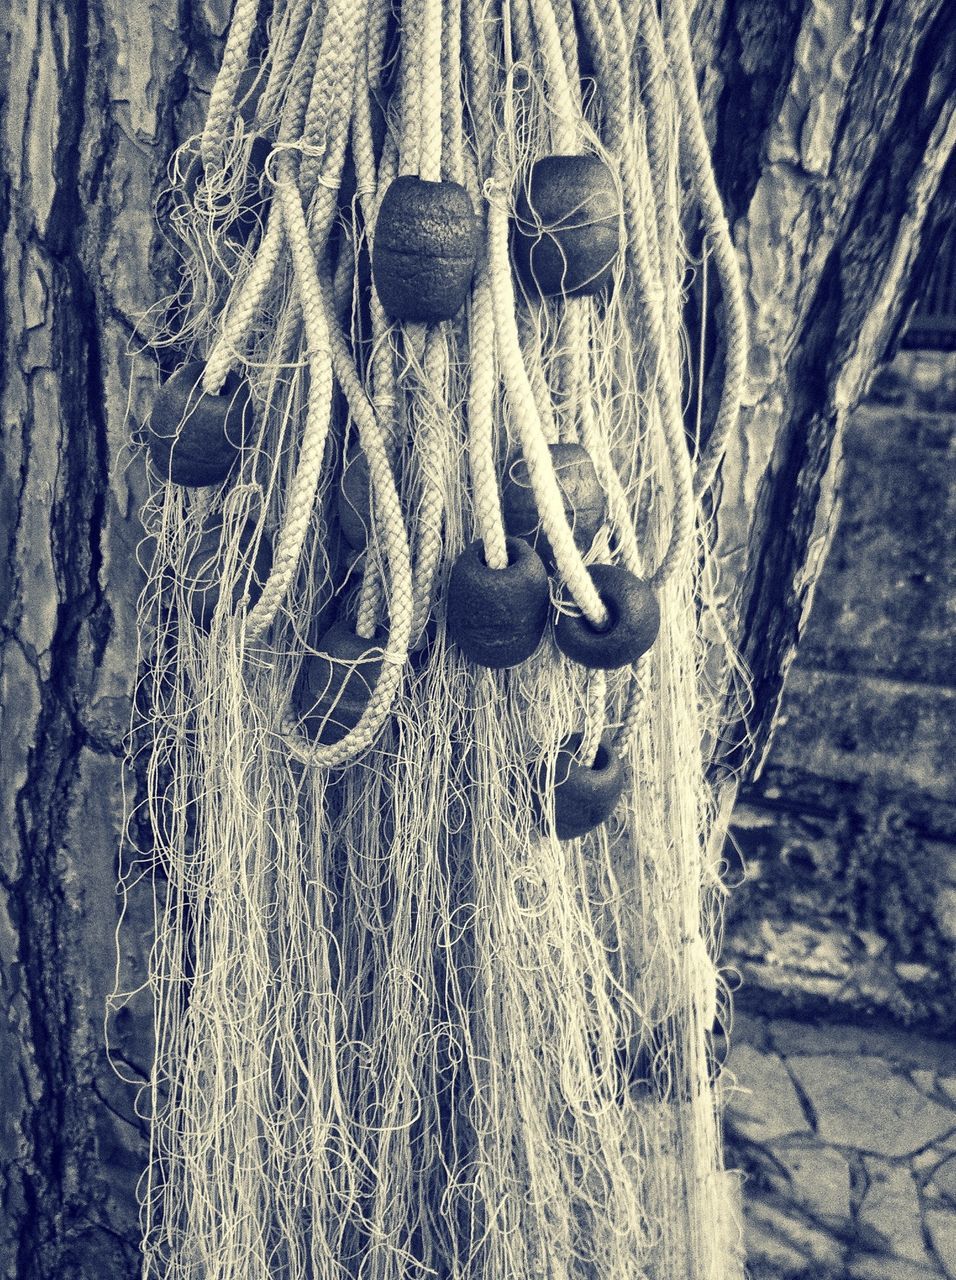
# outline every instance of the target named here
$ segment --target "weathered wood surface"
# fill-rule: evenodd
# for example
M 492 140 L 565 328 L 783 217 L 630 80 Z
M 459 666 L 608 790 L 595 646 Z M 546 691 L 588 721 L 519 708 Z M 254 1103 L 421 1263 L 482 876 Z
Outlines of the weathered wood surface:
M 748 401 L 724 465 L 717 526 L 731 616 L 740 617 L 739 646 L 751 672 L 754 711 L 728 752 L 730 764 L 753 767 L 765 753 L 777 705 L 836 518 L 842 428 L 894 334 L 921 273 L 913 274 L 930 203 L 939 189 L 950 191 L 949 211 L 956 207 L 956 93 L 956 11 L 951 5 L 925 0 L 880 4 L 835 0 L 821 3 L 703 5 L 699 14 L 698 47 L 712 71 L 707 80 L 717 168 L 744 268 L 751 330 Z
M 0 1276 L 20 1280 L 129 1277 L 137 1271 L 135 1187 L 145 1153 L 132 1090 L 117 1080 L 104 1055 L 104 998 L 112 985 L 122 746 L 135 674 L 136 512 L 143 493 L 141 463 L 129 459 L 128 438 L 155 381 L 151 363 L 130 358 L 133 326 L 161 287 L 152 214 L 154 191 L 174 141 L 196 126 L 228 21 L 229 0 L 175 6 L 152 0 L 28 0 L 8 10 L 6 95 L 2 104 L 0 213 L 3 229 L 3 447 L 0 456 L 0 929 Z M 952 128 L 956 13 L 944 3 L 713 2 L 698 6 L 694 33 L 710 68 L 705 85 L 719 168 L 743 261 L 754 337 L 748 409 L 724 470 L 719 527 L 729 598 L 744 601 L 743 648 L 755 672 L 758 737 L 763 740 L 832 516 L 839 424 L 884 340 Z M 147 1000 L 112 1030 L 133 1075 L 149 1058 Z M 150 926 L 146 910 L 125 929 L 127 974 L 144 976 Z

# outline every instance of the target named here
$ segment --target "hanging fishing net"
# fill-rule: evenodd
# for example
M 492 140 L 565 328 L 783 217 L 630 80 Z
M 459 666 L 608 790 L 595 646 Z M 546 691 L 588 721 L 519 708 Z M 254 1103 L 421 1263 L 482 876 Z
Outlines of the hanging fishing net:
M 152 317 L 151 340 L 167 371 L 145 430 L 151 493 L 143 513 L 148 581 L 139 605 L 142 671 L 131 749 L 146 783 L 136 822 L 149 826 L 149 852 L 130 860 L 126 889 L 149 874 L 156 915 L 148 983 L 154 1000 L 155 1059 L 145 1096 L 152 1136 L 142 1192 L 144 1276 L 196 1280 L 704 1280 L 741 1274 L 730 1186 L 721 1164 L 714 1036 L 727 1008 L 717 969 L 722 833 L 714 764 L 735 663 L 723 640 L 710 540 L 714 478 L 737 411 L 744 365 L 743 303 L 733 247 L 712 175 L 682 1 L 530 0 L 237 0 L 203 130 L 172 157 L 159 220 L 179 255 L 180 287 Z

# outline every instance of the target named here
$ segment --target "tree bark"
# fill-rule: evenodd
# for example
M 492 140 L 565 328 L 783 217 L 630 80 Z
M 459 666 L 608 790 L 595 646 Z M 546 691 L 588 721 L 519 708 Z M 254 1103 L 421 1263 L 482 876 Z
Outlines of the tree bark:
M 153 221 L 153 197 L 174 144 L 198 127 L 228 22 L 229 0 L 174 6 L 153 0 L 29 0 L 7 16 L 8 87 L 2 106 L 0 213 L 3 230 L 3 450 L 0 456 L 0 974 L 5 1012 L 0 1021 L 0 1276 L 22 1280 L 130 1276 L 136 1269 L 138 1230 L 135 1191 L 147 1143 L 132 1087 L 118 1079 L 105 1056 L 104 998 L 113 984 L 123 751 L 137 666 L 134 614 L 141 581 L 136 555 L 144 477 L 130 441 L 157 381 L 153 359 L 134 356 L 134 326 L 163 288 L 168 264 Z M 956 12 L 942 0 L 863 4 L 852 0 L 706 0 L 693 21 L 719 180 L 735 230 L 747 286 L 753 345 L 747 408 L 723 469 L 716 529 L 729 615 L 741 617 L 740 647 L 753 672 L 754 713 L 734 730 L 727 762 L 739 766 L 762 752 L 835 512 L 841 424 L 898 327 L 901 304 L 926 264 L 918 256 L 929 204 L 953 144 Z M 150 1010 L 147 992 L 110 1026 L 115 1058 L 141 1078 L 148 1067 Z M 124 927 L 125 973 L 146 982 L 150 921 L 147 907 Z

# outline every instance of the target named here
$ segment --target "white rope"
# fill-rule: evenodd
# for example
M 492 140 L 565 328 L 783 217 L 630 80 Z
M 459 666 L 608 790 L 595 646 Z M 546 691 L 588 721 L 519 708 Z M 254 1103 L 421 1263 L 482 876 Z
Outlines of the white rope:
M 439 182 L 442 176 L 442 109 L 443 97 L 442 54 L 443 25 L 442 16 L 442 0 L 421 0 L 420 100 L 421 104 L 419 158 L 419 176 L 426 181 Z
M 276 187 L 293 256 L 296 282 L 304 318 L 310 374 L 306 422 L 300 449 L 298 465 L 291 485 L 271 571 L 260 598 L 249 614 L 246 624 L 247 639 L 256 639 L 268 628 L 286 595 L 297 568 L 311 519 L 329 428 L 333 386 L 330 344 L 319 282 L 291 159 L 287 158 Z
M 725 314 L 725 366 L 722 393 L 715 421 L 695 474 L 695 492 L 701 494 L 712 482 L 730 435 L 736 428 L 746 372 L 747 356 L 747 321 L 739 263 L 721 198 L 717 188 L 698 97 L 684 0 L 666 0 L 663 9 L 665 33 L 675 72 L 675 83 L 680 107 L 681 136 L 688 154 L 689 166 L 709 237 L 720 280 Z
M 236 0 L 222 61 L 212 92 L 201 143 L 201 156 L 205 168 L 209 170 L 221 164 L 238 87 L 246 64 L 250 40 L 255 28 L 258 10 L 258 0 Z
M 374 742 L 391 710 L 404 673 L 412 628 L 413 606 L 411 559 L 400 504 L 383 435 L 341 333 L 334 324 L 330 323 L 333 365 L 359 429 L 361 445 L 368 461 L 377 519 L 383 531 L 390 576 L 390 630 L 382 654 L 382 669 L 374 690 L 358 722 L 336 743 L 315 745 L 286 725 L 290 748 L 296 757 L 314 766 L 333 767 L 351 762 Z M 327 320 L 331 320 L 328 281 L 323 289 Z
M 238 0 L 201 147 L 207 194 L 180 216 L 190 258 L 188 343 L 208 351 L 203 388 L 215 393 L 235 364 L 246 366 L 258 422 L 239 482 L 196 498 L 167 485 L 152 494 L 144 517 L 159 551 L 139 610 L 149 651 L 148 819 L 157 841 L 156 1042 L 150 1168 L 144 1183 L 144 1280 L 332 1280 L 356 1266 L 378 1280 L 429 1274 L 563 1280 L 580 1271 L 601 1280 L 731 1280 L 718 1225 L 719 1142 L 705 1056 L 714 1005 L 714 812 L 700 747 L 720 726 L 701 637 L 715 584 L 704 536 L 697 565 L 694 481 L 681 412 L 681 142 L 716 261 L 722 235 L 680 1 L 624 0 L 275 0 L 259 38 L 251 0 Z M 661 637 L 635 668 L 591 673 L 546 645 L 512 672 L 478 670 L 439 625 L 426 655 L 407 661 L 433 608 L 442 620 L 449 563 L 475 535 L 492 570 L 509 564 L 499 483 L 517 448 L 557 567 L 552 584 L 598 629 L 609 620 L 587 564 L 619 562 L 660 592 Z M 625 234 L 610 288 L 597 299 L 541 299 L 517 285 L 508 242 L 517 184 L 537 158 L 553 152 L 598 154 L 621 184 Z M 442 326 L 392 325 L 366 280 L 381 198 L 398 173 L 465 183 L 483 233 L 471 294 L 459 318 Z M 334 614 L 349 619 L 380 669 L 360 720 L 336 743 L 312 741 L 289 709 L 290 690 Z M 605 741 L 630 778 L 613 815 L 583 839 L 560 841 L 543 824 L 562 743 L 580 733 L 577 762 L 593 766 Z M 607 499 L 606 522 L 582 555 L 548 445 L 581 442 Z M 275 139 L 257 198 L 271 196 L 258 242 L 230 252 L 209 208 L 241 211 L 243 134 Z M 323 462 L 358 446 L 370 469 L 368 547 L 352 555 L 334 529 L 335 489 Z M 222 521 L 222 603 L 206 632 L 191 624 L 191 550 L 208 522 Z M 718 264 L 729 353 L 721 406 L 695 476 L 698 494 L 710 480 L 741 375 L 729 263 Z M 650 1048 L 658 1102 L 627 1090 L 622 1045 Z M 258 599 L 250 558 L 268 539 L 273 561 Z M 342 191 L 350 160 L 357 190 L 350 204 Z M 579 57 L 594 62 L 582 95 Z M 234 113 L 249 79 L 245 124 Z
M 593 583 L 577 546 L 565 512 L 563 497 L 553 470 L 547 443 L 534 407 L 533 392 L 521 357 L 515 313 L 515 298 L 508 252 L 508 209 L 500 196 L 491 201 L 488 216 L 489 238 L 489 268 L 500 365 L 509 401 L 511 415 L 519 435 L 522 451 L 544 534 L 551 546 L 555 561 L 573 599 L 593 627 L 600 629 L 608 623 L 607 611 Z

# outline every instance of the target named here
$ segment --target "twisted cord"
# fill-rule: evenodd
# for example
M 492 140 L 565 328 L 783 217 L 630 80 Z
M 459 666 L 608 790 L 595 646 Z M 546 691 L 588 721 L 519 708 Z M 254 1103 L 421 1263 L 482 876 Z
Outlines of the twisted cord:
M 422 419 L 416 432 L 416 449 L 421 460 L 422 494 L 417 516 L 417 536 L 413 587 L 415 603 L 412 630 L 412 643 L 416 642 L 427 620 L 442 547 L 442 529 L 444 510 L 444 493 L 440 480 L 443 456 L 447 451 L 449 428 L 446 387 L 448 354 L 445 325 L 435 327 L 428 335 L 422 364 L 423 381 L 416 395 Z
M 534 404 L 533 393 L 521 355 L 515 312 L 515 298 L 508 253 L 508 211 L 506 203 L 500 197 L 491 201 L 488 218 L 489 238 L 489 266 L 499 360 L 514 422 L 519 434 L 521 446 L 543 531 L 552 548 L 556 563 L 572 597 L 592 626 L 600 628 L 608 624 L 608 615 L 575 542 L 565 511 L 563 498 L 552 465 L 547 443 Z M 499 191 L 505 189 L 499 177 Z
M 508 564 L 505 530 L 495 460 L 494 437 L 494 399 L 498 381 L 495 364 L 494 315 L 487 265 L 482 264 L 474 288 L 471 313 L 470 342 L 470 376 L 468 396 L 468 457 L 477 527 L 484 549 L 484 559 L 489 568 L 504 569 Z
M 389 605 L 390 619 L 388 638 L 383 651 L 381 673 L 371 697 L 356 725 L 338 743 L 316 744 L 303 737 L 289 722 L 284 727 L 291 752 L 299 759 L 313 766 L 335 767 L 352 761 L 372 744 L 389 715 L 403 677 L 412 629 L 413 606 L 411 557 L 400 502 L 383 435 L 343 335 L 331 314 L 330 282 L 324 277 L 321 282 L 332 351 L 333 367 L 359 431 L 361 446 L 368 460 L 377 521 L 382 531 L 390 575 Z
M 419 175 L 423 180 L 438 182 L 442 176 L 442 104 L 443 100 L 442 49 L 443 24 L 442 17 L 442 0 L 421 0 L 420 91 L 421 112 L 420 116 Z
M 464 183 L 465 151 L 463 125 L 463 111 L 461 87 L 462 63 L 462 13 L 461 0 L 446 0 L 442 44 L 442 73 L 443 85 L 442 104 L 443 164 L 447 177 L 452 181 Z
M 719 408 L 707 444 L 699 460 L 695 477 L 695 492 L 700 496 L 713 481 L 729 436 L 735 428 L 738 420 L 747 364 L 747 319 L 739 262 L 720 195 L 717 187 L 698 94 L 684 0 L 668 0 L 663 6 L 665 36 L 675 72 L 675 86 L 680 108 L 681 135 L 689 160 L 689 166 L 708 234 L 712 242 L 714 259 L 720 279 L 725 312 L 725 371 Z
M 256 639 L 266 630 L 286 596 L 298 566 L 306 535 L 311 523 L 326 442 L 330 426 L 333 383 L 328 331 L 318 278 L 291 158 L 286 157 L 280 169 L 280 180 L 276 186 L 292 252 L 295 278 L 305 325 L 310 375 L 306 421 L 296 471 L 290 487 L 286 508 L 274 554 L 273 566 L 259 600 L 245 622 L 247 639 Z
M 222 61 L 212 92 L 205 125 L 200 144 L 200 152 L 204 168 L 210 170 L 221 165 L 226 146 L 235 99 L 241 78 L 247 64 L 250 41 L 256 25 L 259 0 L 236 0 Z

